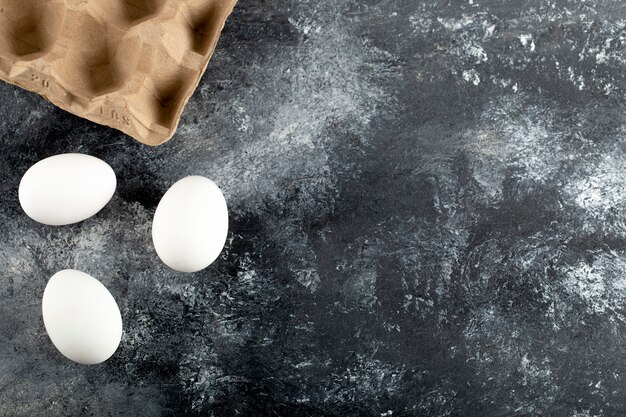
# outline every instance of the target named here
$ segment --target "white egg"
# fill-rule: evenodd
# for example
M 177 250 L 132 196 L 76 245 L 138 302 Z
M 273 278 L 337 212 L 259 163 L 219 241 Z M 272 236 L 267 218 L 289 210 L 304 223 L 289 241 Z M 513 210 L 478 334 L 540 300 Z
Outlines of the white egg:
M 28 169 L 22 178 L 19 187 L 19 201 L 25 213 L 35 221 L 50 225 L 64 225 L 78 222 L 87 219 L 101 210 L 111 198 L 116 188 L 116 175 L 107 163 L 95 157 L 83 154 L 73 153 L 57 155 L 41 160 Z
M 195 272 L 206 268 L 218 257 L 224 246 L 228 230 L 228 213 L 225 198 L 217 185 L 207 178 L 200 176 L 189 176 L 178 181 L 166 192 L 159 203 L 155 212 L 152 227 L 152 234 L 154 246 L 158 255 L 163 262 L 173 269 L 182 272 Z
M 60 271 L 51 277 L 44 291 L 42 303 L 42 312 L 45 328 L 54 346 L 65 356 L 71 360 L 81 364 L 96 364 L 107 360 L 116 350 L 120 342 L 122 334 L 122 321 L 120 311 L 116 302 L 111 294 L 102 283 L 88 274 L 77 270 L 68 269 Z

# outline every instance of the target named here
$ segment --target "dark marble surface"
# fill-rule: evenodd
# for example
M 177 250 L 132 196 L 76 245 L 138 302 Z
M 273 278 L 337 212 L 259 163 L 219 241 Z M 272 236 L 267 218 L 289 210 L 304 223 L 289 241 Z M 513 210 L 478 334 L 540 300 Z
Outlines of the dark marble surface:
M 616 416 L 626 414 L 626 123 L 624 100 L 626 68 L 626 7 L 622 1 L 578 0 L 536 1 L 242 0 L 229 22 L 204 79 L 189 104 L 176 137 L 164 146 L 150 149 L 117 132 L 74 117 L 16 87 L 0 84 L 0 316 L 0 416 L 541 416 Z M 187 276 L 170 270 L 158 260 L 150 241 L 150 219 L 162 193 L 174 182 L 187 174 L 207 175 L 222 187 L 230 207 L 230 236 L 221 258 L 205 271 Z M 72 364 L 57 352 L 44 332 L 39 303 L 48 277 L 63 268 L 79 268 L 100 279 L 117 298 L 125 322 L 120 349 L 107 363 L 89 367 Z M 37 160 L 61 152 L 85 152 L 108 161 L 118 174 L 119 189 L 109 205 L 95 217 L 71 227 L 46 227 L 29 220 L 18 206 L 17 187 L 22 173 Z

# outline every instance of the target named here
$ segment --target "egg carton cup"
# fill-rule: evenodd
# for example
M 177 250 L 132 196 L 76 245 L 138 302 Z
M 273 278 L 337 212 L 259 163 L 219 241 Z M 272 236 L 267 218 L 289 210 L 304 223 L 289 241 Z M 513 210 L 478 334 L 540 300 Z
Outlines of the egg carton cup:
M 236 0 L 0 0 L 0 79 L 39 94 L 62 109 L 97 123 L 115 128 L 145 144 L 156 146 L 169 140 L 176 131 L 183 109 L 197 86 L 206 68 L 227 18 L 234 8 Z

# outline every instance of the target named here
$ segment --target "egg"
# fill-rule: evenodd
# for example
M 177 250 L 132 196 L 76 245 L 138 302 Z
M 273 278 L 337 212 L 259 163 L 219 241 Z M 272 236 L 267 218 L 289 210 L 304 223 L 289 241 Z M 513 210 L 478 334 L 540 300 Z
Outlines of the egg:
M 122 319 L 117 303 L 111 294 L 101 282 L 88 274 L 77 270 L 67 269 L 58 272 L 51 277 L 44 291 L 42 302 L 42 313 L 45 329 L 55 347 L 65 356 L 72 361 L 82 364 L 96 364 L 104 361 L 111 357 L 118 347 L 122 336 Z
M 95 157 L 83 154 L 73 153 L 52 156 L 42 160 L 30 167 L 22 177 L 19 187 L 19 201 L 24 211 L 29 217 L 38 222 L 49 225 L 65 225 L 78 222 L 87 219 L 101 210 L 111 198 L 116 188 L 116 175 L 107 163 Z
M 153 220 L 152 229 L 153 244 L 158 255 L 163 262 L 174 270 L 182 272 L 195 272 L 206 268 L 218 257 L 224 246 L 228 230 L 228 214 L 226 201 L 218 186 L 210 180 L 201 176 L 189 176 L 180 180 L 171 186 L 163 196 L 156 209 Z

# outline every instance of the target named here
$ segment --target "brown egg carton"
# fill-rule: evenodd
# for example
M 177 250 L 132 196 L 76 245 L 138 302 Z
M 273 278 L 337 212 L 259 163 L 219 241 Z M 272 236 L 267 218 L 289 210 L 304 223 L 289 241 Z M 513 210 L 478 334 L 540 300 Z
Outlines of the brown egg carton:
M 8 82 L 39 94 L 64 110 L 98 123 L 113 127 L 148 145 L 159 145 L 172 137 L 176 130 L 183 109 L 196 88 L 213 52 L 224 24 L 237 0 L 0 0 L 0 78 Z

